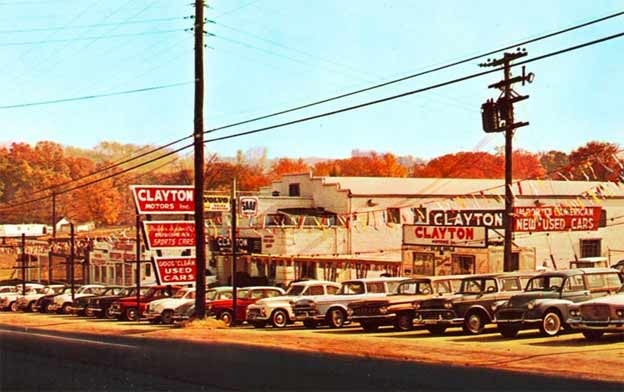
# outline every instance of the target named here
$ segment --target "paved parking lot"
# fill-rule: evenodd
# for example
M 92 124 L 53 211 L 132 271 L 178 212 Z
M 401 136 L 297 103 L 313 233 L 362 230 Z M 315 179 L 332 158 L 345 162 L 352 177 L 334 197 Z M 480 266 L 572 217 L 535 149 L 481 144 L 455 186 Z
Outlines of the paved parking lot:
M 542 338 L 537 331 L 522 331 L 515 340 L 503 338 L 492 328 L 487 329 L 485 334 L 477 336 L 467 336 L 459 329 L 450 329 L 445 336 L 432 336 L 427 331 L 419 329 L 408 332 L 395 332 L 392 328 L 382 329 L 374 333 L 365 333 L 355 326 L 338 329 L 320 328 L 309 331 L 298 325 L 280 329 L 269 328 L 260 329 L 244 326 L 228 329 L 211 327 L 193 328 L 180 328 L 150 324 L 146 322 L 122 322 L 90 319 L 71 316 L 2 312 L 0 316 L 0 325 L 16 327 L 29 331 L 40 330 L 60 332 L 70 334 L 106 335 L 165 340 L 180 340 L 205 344 L 219 343 L 257 346 L 322 353 L 440 364 L 455 366 L 479 367 L 518 372 L 618 382 L 624 383 L 621 365 L 624 361 L 624 335 L 606 334 L 599 342 L 589 342 L 580 334 L 566 334 L 553 338 Z

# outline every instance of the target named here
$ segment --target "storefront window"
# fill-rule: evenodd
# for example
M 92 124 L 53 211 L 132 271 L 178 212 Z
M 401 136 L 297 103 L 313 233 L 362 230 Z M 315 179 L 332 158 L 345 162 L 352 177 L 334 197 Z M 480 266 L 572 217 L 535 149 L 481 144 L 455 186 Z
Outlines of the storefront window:
M 475 256 L 469 255 L 463 255 L 454 254 L 452 257 L 452 275 L 467 274 L 474 274 L 476 270 Z
M 435 265 L 434 254 L 432 253 L 413 252 L 412 274 L 417 275 L 427 275 L 431 276 L 435 275 Z

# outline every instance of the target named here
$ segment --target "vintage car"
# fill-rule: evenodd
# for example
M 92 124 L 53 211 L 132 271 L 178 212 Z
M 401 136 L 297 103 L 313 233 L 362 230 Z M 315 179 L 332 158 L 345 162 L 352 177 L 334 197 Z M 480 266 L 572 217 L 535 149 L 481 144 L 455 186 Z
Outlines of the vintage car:
M 231 299 L 232 297 L 232 286 L 220 286 L 206 290 L 206 300 L 205 305 L 207 310 L 209 304 L 213 301 Z M 193 301 L 188 305 L 184 304 L 174 310 L 173 315 L 173 321 L 181 321 L 188 320 L 194 318 L 195 314 L 195 301 Z
M 54 298 L 58 295 L 67 294 L 71 294 L 71 287 L 66 286 L 61 286 L 55 289 L 53 289 L 53 293 L 43 296 L 36 300 L 32 310 L 42 313 L 48 313 L 52 312 L 51 307 L 54 302 Z
M 602 297 L 579 303 L 570 305 L 568 309 L 569 315 L 567 323 L 573 330 L 581 331 L 585 337 L 590 340 L 597 340 L 606 332 L 624 332 L 624 285 L 617 294 Z
M 348 317 L 353 322 L 359 322 L 362 328 L 368 332 L 376 331 L 379 326 L 392 325 L 397 331 L 408 331 L 414 328 L 414 308 L 415 304 L 427 299 L 438 296 L 448 296 L 459 290 L 461 279 L 465 276 L 448 276 L 417 277 L 409 279 L 400 283 L 395 293 L 389 294 L 386 298 L 374 299 L 365 299 L 348 304 Z
M 275 328 L 282 328 L 291 323 L 295 322 L 295 316 L 291 305 L 297 300 L 305 298 L 309 299 L 313 299 L 319 296 L 337 293 L 341 286 L 336 282 L 317 280 L 306 280 L 292 283 L 288 288 L 285 295 L 281 296 L 262 299 L 248 306 L 246 318 L 247 322 L 257 328 L 261 328 L 270 322 Z
M 33 312 L 37 310 L 35 307 L 37 300 L 44 296 L 57 293 L 66 286 L 62 285 L 51 285 L 29 291 L 26 295 L 20 297 L 17 301 L 17 310 Z
M 16 291 L 16 289 L 14 285 L 2 285 L 4 286 L 0 286 L 0 295 L 2 295 L 2 294 Z
M 88 297 L 87 301 L 88 301 L 85 312 L 89 317 L 94 316 L 100 318 L 114 319 L 118 317 L 111 313 L 111 305 L 118 299 L 126 297 L 132 297 L 136 298 L 136 287 L 125 287 L 116 294 L 112 295 L 107 295 Z M 148 292 L 149 287 L 141 287 L 141 296 Z
M 227 326 L 231 326 L 233 322 L 236 323 L 245 321 L 247 306 L 254 303 L 263 298 L 282 296 L 285 292 L 282 288 L 269 286 L 251 286 L 237 289 L 236 308 L 236 315 L 234 315 L 233 306 L 233 299 L 214 300 L 206 304 L 206 312 L 208 316 L 214 316 L 218 319 L 223 321 Z
M 425 300 L 415 304 L 415 322 L 423 325 L 432 334 L 441 336 L 447 328 L 461 326 L 464 331 L 471 334 L 481 334 L 487 324 L 491 323 L 493 319 L 493 311 L 492 306 L 501 301 L 506 300 L 522 291 L 523 283 L 535 273 L 512 272 L 514 273 L 483 274 L 467 276 L 462 280 L 459 291 L 454 295 L 447 297 Z
M 89 317 L 93 316 L 92 312 L 88 310 L 88 306 L 90 302 L 93 298 L 99 298 L 105 296 L 115 296 L 120 294 L 125 288 L 121 286 L 108 286 L 97 294 L 92 296 L 82 296 L 76 299 L 72 304 L 69 309 L 71 313 L 80 316 L 85 316 Z
M 73 301 L 79 298 L 86 296 L 92 296 L 99 295 L 105 288 L 105 286 L 97 284 L 87 284 L 89 285 L 84 285 L 77 289 L 75 289 L 73 299 L 72 298 L 71 289 L 70 293 L 54 296 L 54 302 L 48 307 L 48 311 L 55 312 L 63 314 L 67 314 L 71 313 L 71 308 Z
M 616 263 L 611 266 L 611 268 L 618 270 L 621 274 L 624 274 L 624 259 L 623 259 L 621 260 L 620 260 Z
M 37 292 L 37 290 L 43 289 L 45 285 L 33 283 L 27 283 L 24 285 L 20 284 L 15 286 L 15 290 L 13 291 L 2 293 L 0 296 L 0 310 L 9 310 L 15 312 L 18 310 L 18 301 L 22 296 Z
M 584 268 L 546 272 L 532 278 L 527 284 L 525 292 L 511 297 L 508 301 L 498 304 L 495 315 L 499 332 L 506 337 L 514 337 L 520 329 L 538 328 L 544 336 L 555 336 L 566 326 L 565 322 L 569 317 L 568 308 L 571 304 L 610 294 L 616 292 L 622 284 L 620 275 L 616 270 L 609 268 Z
M 178 290 L 173 297 L 160 299 L 150 302 L 147 306 L 144 316 L 151 323 L 172 324 L 174 320 L 173 316 L 175 311 L 181 312 L 187 309 L 195 302 L 195 288 L 183 288 Z
M 108 312 L 119 320 L 134 321 L 139 319 L 142 315 L 150 302 L 167 297 L 171 297 L 182 287 L 178 286 L 165 285 L 167 286 L 159 285 L 161 286 L 152 286 L 139 296 L 137 308 L 137 295 L 119 298 L 112 303 Z
M 395 292 L 399 284 L 408 278 L 402 277 L 380 277 L 378 278 L 364 278 L 351 280 L 342 282 L 340 290 L 335 294 L 319 296 L 312 299 L 302 299 L 297 301 L 293 307 L 295 319 L 303 322 L 306 328 L 314 328 L 320 324 L 327 324 L 332 328 L 339 328 L 343 326 L 347 320 L 348 305 L 352 303 L 366 298 L 371 299 L 384 297 L 391 293 Z

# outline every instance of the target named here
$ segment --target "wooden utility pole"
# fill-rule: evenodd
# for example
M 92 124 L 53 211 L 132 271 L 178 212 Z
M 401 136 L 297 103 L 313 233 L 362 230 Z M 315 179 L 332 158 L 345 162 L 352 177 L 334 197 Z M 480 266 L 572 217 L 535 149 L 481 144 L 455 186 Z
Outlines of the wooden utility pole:
M 52 196 L 52 238 L 56 238 L 56 193 L 57 192 L 53 191 Z
M 234 177 L 232 185 L 231 206 L 231 245 L 232 261 L 231 272 L 233 311 L 231 323 L 232 326 L 236 325 L 237 303 L 236 274 L 237 248 L 237 209 L 236 196 L 237 192 L 236 185 L 236 180 Z
M 496 102 L 489 100 L 482 106 L 482 115 L 484 132 L 505 132 L 505 204 L 503 220 L 504 228 L 504 271 L 512 271 L 517 268 L 512 263 L 512 253 L 513 209 L 514 196 L 512 190 L 512 140 L 515 129 L 530 124 L 526 122 L 514 123 L 514 109 L 513 104 L 529 97 L 517 94 L 512 88 L 512 84 L 519 82 L 532 82 L 534 77 L 532 73 L 526 75 L 524 65 L 522 69 L 522 76 L 511 78 L 511 61 L 527 55 L 526 50 L 519 49 L 513 53 L 505 53 L 502 59 L 490 60 L 481 64 L 482 67 L 496 67 L 503 65 L 504 79 L 487 87 L 501 90 L 501 95 Z
M 195 217 L 196 263 L 196 285 L 195 314 L 198 319 L 203 319 L 205 315 L 205 305 L 206 293 L 205 274 L 206 266 L 205 235 L 203 202 L 204 172 L 203 102 L 204 90 L 203 59 L 203 52 L 204 0 L 196 0 L 195 5 L 194 31 L 195 43 L 195 90 L 194 113 L 194 183 Z
M 21 263 L 22 285 L 22 295 L 26 295 L 26 244 L 25 233 L 22 233 L 21 238 Z

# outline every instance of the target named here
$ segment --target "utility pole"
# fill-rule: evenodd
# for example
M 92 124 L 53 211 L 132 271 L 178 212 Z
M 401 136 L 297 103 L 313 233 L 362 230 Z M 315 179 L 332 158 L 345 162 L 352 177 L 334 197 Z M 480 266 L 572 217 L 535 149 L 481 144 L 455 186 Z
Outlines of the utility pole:
M 21 238 L 21 262 L 22 284 L 22 294 L 26 296 L 26 246 L 25 233 L 22 233 Z
M 490 99 L 482 105 L 482 116 L 483 128 L 486 133 L 499 132 L 505 132 L 505 206 L 503 218 L 504 230 L 504 271 L 511 271 L 515 269 L 512 263 L 512 229 L 513 221 L 512 217 L 514 197 L 512 191 L 512 142 L 514 131 L 517 128 L 529 125 L 529 122 L 514 122 L 514 109 L 513 104 L 529 98 L 528 95 L 522 96 L 515 92 L 511 87 L 514 83 L 521 82 L 525 85 L 525 81 L 531 84 L 534 78 L 534 73 L 525 74 L 525 66 L 522 67 L 522 76 L 511 78 L 511 62 L 528 54 L 525 49 L 518 48 L 514 53 L 504 53 L 503 58 L 494 60 L 490 59 L 485 63 L 478 65 L 482 67 L 496 67 L 503 66 L 504 76 L 503 80 L 488 86 L 490 88 L 495 88 L 501 90 L 501 94 L 496 102 Z
M 74 273 L 75 251 L 75 234 L 73 221 L 70 225 L 70 260 L 69 258 L 70 264 L 70 270 L 71 290 L 71 294 L 72 302 L 76 301 L 75 300 L 75 285 L 74 280 L 75 282 Z
M 237 237 L 236 233 L 237 229 L 237 209 L 236 196 L 237 192 L 236 187 L 236 178 L 234 178 L 232 184 L 231 207 L 231 244 L 232 262 L 231 271 L 233 315 L 232 314 L 231 326 L 236 325 L 237 303 L 236 272 L 237 248 Z
M 195 70 L 194 128 L 194 188 L 195 212 L 196 268 L 196 285 L 195 314 L 198 319 L 203 319 L 205 315 L 206 286 L 205 281 L 206 260 L 205 253 L 205 235 L 203 202 L 204 172 L 203 102 L 204 90 L 203 59 L 204 9 L 204 0 L 196 0 L 195 5 L 194 29 L 195 45 L 195 60 L 194 64 Z
M 52 193 L 52 238 L 56 238 L 56 193 L 54 190 Z

